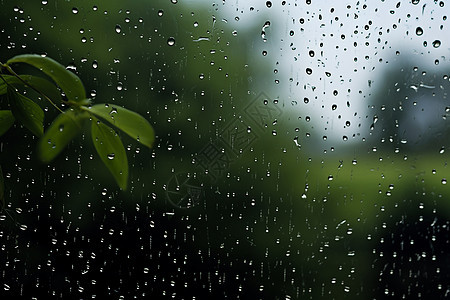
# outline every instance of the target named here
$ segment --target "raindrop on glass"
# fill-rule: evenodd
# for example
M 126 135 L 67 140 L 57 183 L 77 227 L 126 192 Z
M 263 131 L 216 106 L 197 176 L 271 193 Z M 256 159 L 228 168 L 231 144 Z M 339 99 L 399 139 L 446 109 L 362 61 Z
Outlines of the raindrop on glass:
M 420 36 L 423 34 L 423 29 L 421 27 L 417 27 L 416 29 L 416 33 L 419 37 Z
M 436 48 L 440 47 L 441 43 L 441 41 L 439 40 L 434 40 L 432 44 L 434 48 Z
M 172 37 L 171 37 L 167 40 L 167 44 L 170 46 L 174 46 L 175 44 L 175 39 Z

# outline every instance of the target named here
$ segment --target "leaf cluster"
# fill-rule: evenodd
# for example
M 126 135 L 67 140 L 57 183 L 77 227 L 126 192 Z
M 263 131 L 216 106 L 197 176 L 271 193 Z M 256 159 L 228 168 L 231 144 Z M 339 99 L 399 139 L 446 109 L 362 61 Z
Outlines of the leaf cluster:
M 39 159 L 45 163 L 50 163 L 78 135 L 83 131 L 86 123 L 90 122 L 90 130 L 93 144 L 104 165 L 108 168 L 120 188 L 126 191 L 128 180 L 128 162 L 126 152 L 117 131 L 121 131 L 140 143 L 151 148 L 155 139 L 154 129 L 145 118 L 138 114 L 123 107 L 106 103 L 93 105 L 91 99 L 87 98 L 84 86 L 79 77 L 59 63 L 49 57 L 31 54 L 16 56 L 1 64 L 0 83 L 0 95 L 6 95 L 7 103 L 2 105 L 0 112 L 0 136 L 9 130 L 15 122 L 21 124 L 35 136 L 39 138 L 37 149 Z M 34 90 L 39 96 L 47 101 L 60 112 L 48 128 L 44 128 L 44 112 L 36 99 L 30 99 L 27 93 L 20 92 L 26 88 Z M 18 63 L 26 64 L 38 69 L 51 80 L 38 76 L 17 74 L 10 66 Z M 0 181 L 0 191 L 3 195 L 4 184 L 2 175 Z M 63 111 L 57 104 L 61 103 L 68 109 Z

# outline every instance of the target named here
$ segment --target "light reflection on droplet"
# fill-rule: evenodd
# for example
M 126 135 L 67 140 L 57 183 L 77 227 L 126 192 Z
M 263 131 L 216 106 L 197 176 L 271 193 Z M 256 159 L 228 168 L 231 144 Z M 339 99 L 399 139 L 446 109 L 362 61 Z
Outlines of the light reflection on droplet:
M 172 37 L 171 37 L 167 40 L 167 44 L 170 46 L 174 46 L 175 44 L 175 39 Z

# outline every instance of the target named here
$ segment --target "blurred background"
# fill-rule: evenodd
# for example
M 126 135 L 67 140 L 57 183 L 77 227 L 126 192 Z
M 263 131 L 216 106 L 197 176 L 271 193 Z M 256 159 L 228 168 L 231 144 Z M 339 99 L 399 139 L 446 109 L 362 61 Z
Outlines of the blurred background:
M 158 138 L 152 151 L 123 136 L 130 165 L 130 190 L 121 192 L 91 146 L 89 132 L 80 136 L 50 165 L 42 165 L 35 156 L 36 139 L 17 125 L 0 138 L 0 162 L 5 177 L 6 203 L 0 214 L 0 295 L 10 298 L 93 298 L 108 297 L 119 299 L 150 297 L 182 299 L 230 298 L 235 299 L 362 299 L 447 297 L 450 293 L 450 209 L 448 179 L 450 88 L 449 37 L 446 33 L 450 8 L 442 1 L 356 1 L 352 2 L 320 1 L 139 1 L 94 3 L 90 1 L 1 1 L 0 54 L 2 64 L 15 55 L 29 53 L 48 55 L 80 76 L 93 102 L 118 104 L 142 114 L 154 127 Z M 42 100 L 48 126 L 58 113 Z M 13 66 L 18 73 L 31 71 L 23 66 Z

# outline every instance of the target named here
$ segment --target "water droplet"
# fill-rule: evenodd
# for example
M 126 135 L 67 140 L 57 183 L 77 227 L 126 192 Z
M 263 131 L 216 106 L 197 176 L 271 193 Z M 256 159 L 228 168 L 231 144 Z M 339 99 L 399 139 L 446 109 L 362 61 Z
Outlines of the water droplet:
M 121 91 L 123 88 L 123 83 L 122 82 L 118 82 L 116 89 L 119 91 Z
M 92 67 L 95 69 L 99 68 L 98 67 L 98 63 L 95 59 L 92 64 Z
M 167 40 L 167 44 L 170 46 L 174 46 L 175 44 L 175 39 L 172 37 L 171 37 Z
M 439 40 L 434 40 L 432 44 L 434 48 L 436 48 L 440 47 L 441 43 L 441 41 Z
M 333 176 L 331 175 L 329 175 L 328 178 L 329 181 L 332 181 L 333 180 Z
M 412 4 L 417 5 L 420 1 L 421 0 L 412 0 Z
M 443 185 L 447 184 L 447 182 L 446 178 L 443 178 L 441 181 L 441 182 Z
M 115 32 L 119 34 L 120 32 L 121 34 L 121 26 L 117 24 L 115 27 Z
M 64 130 L 64 126 L 62 123 L 59 127 L 59 131 L 62 132 Z
M 199 79 L 202 80 L 204 79 L 204 74 L 202 73 L 200 74 L 199 75 Z
M 68 70 L 74 71 L 74 73 L 77 69 L 77 67 L 72 63 L 71 63 L 65 68 Z
M 311 68 L 307 68 L 306 71 L 307 74 L 310 75 L 312 74 L 312 69 Z
M 337 104 L 333 104 L 332 107 L 332 109 L 333 111 L 337 109 Z
M 73 9 L 72 7 L 72 12 L 73 14 L 77 14 L 78 12 L 78 10 L 75 6 Z
M 266 4 L 267 7 L 270 8 L 272 7 L 272 2 L 271 1 L 267 1 Z
M 419 37 L 420 36 L 423 34 L 423 29 L 421 27 L 417 27 L 416 29 L 416 33 Z
M 164 12 L 162 9 L 158 11 L 158 16 L 161 17 L 163 16 Z
M 109 154 L 108 153 L 107 157 L 109 160 L 113 160 L 115 158 L 115 154 L 113 153 Z
M 441 149 L 439 151 L 440 154 L 443 154 L 445 151 L 445 147 L 441 147 Z
M 48 3 L 48 1 L 47 0 L 43 0 L 41 1 L 42 5 L 47 5 Z

